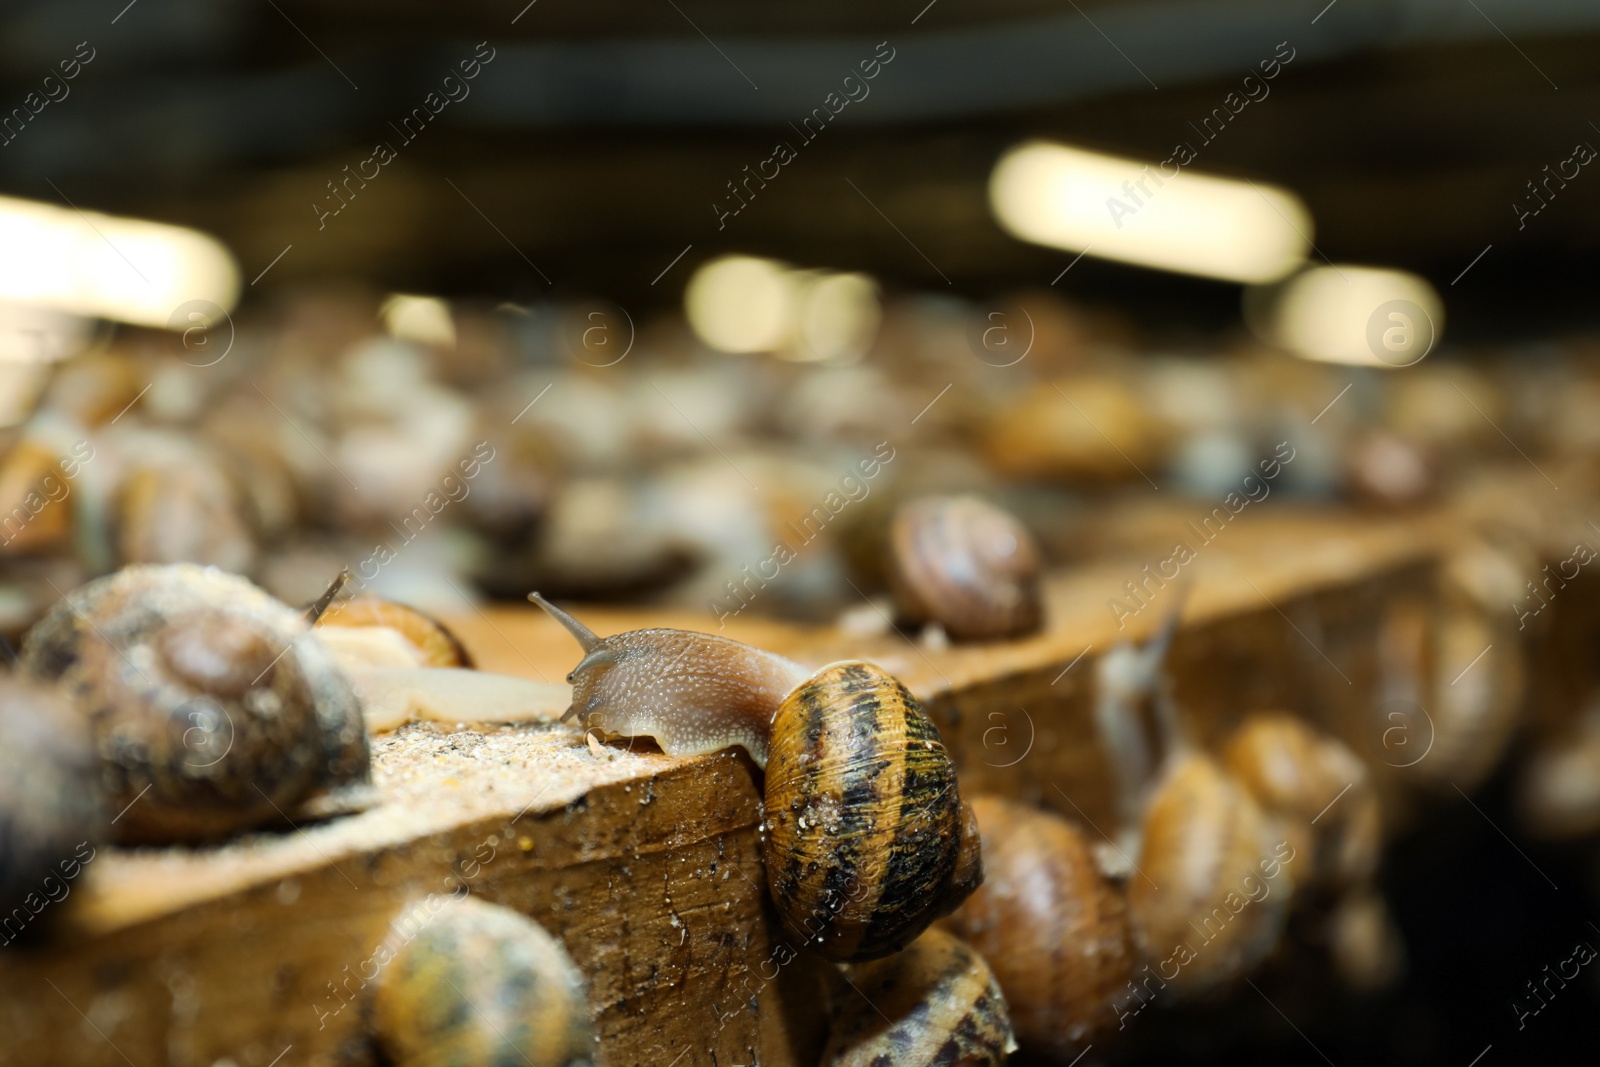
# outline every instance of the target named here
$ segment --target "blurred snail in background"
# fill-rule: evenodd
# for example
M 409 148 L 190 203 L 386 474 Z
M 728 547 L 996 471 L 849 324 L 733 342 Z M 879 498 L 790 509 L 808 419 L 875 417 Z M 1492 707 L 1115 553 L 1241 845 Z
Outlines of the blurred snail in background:
M 897 951 L 968 896 L 982 879 L 978 835 L 969 808 L 959 797 L 953 764 L 936 728 L 903 685 L 874 665 L 856 661 L 834 663 L 814 672 L 784 658 L 719 636 L 669 629 L 638 630 L 601 638 L 535 593 L 530 596 L 576 638 L 585 654 L 571 674 L 573 714 L 583 727 L 613 736 L 652 737 L 669 755 L 693 755 L 741 745 L 765 772 L 766 868 L 771 894 L 788 935 L 830 959 L 856 962 Z
M 425 720 L 453 723 L 484 722 L 498 723 L 556 719 L 567 703 L 568 687 L 475 669 L 466 647 L 442 623 L 417 609 L 367 594 L 337 601 L 350 575 L 346 568 L 306 613 L 318 638 L 348 676 L 358 696 L 367 729 L 373 732 L 392 730 L 410 721 Z
M 1349 747 L 1286 713 L 1255 713 L 1244 720 L 1226 744 L 1223 757 L 1226 768 L 1266 810 L 1288 822 L 1297 839 L 1296 850 L 1307 852 L 1299 881 L 1301 888 L 1316 884 L 1333 891 L 1366 881 L 1375 874 L 1382 847 L 1382 813 L 1366 767 Z
M 1379 710 L 1399 708 L 1402 718 L 1421 708 L 1427 724 L 1408 723 L 1407 743 L 1416 742 L 1419 752 L 1406 754 L 1408 772 L 1429 786 L 1448 792 L 1453 786 L 1467 792 L 1485 779 L 1499 763 L 1517 727 L 1523 688 L 1523 652 L 1504 591 L 1515 584 L 1505 578 L 1515 564 L 1487 543 L 1475 543 L 1448 556 L 1442 569 L 1439 602 L 1431 606 L 1414 599 L 1392 602 L 1378 637 L 1382 672 Z
M 457 900 L 434 897 L 414 906 L 392 924 L 389 937 L 373 956 L 383 968 L 372 1001 L 371 1022 L 377 1042 L 394 1067 L 499 1067 L 523 1063 L 531 1067 L 578 1067 L 595 1061 L 596 1043 L 583 978 L 561 944 L 536 923 L 511 909 L 468 898 Z M 435 915 L 418 915 L 442 900 Z
M 1293 881 L 1285 867 L 1296 855 L 1294 846 L 1243 787 L 1185 737 L 1160 666 L 1177 624 L 1175 610 L 1160 633 L 1144 650 L 1120 645 L 1099 663 L 1097 717 L 1112 762 L 1125 819 L 1124 839 L 1134 856 L 1126 890 L 1133 942 L 1176 996 L 1189 997 L 1226 986 L 1258 965 L 1276 948 L 1286 922 Z M 1165 754 L 1153 773 L 1140 713 L 1144 703 L 1153 705 L 1155 726 Z
M 1069 1060 L 1118 1022 L 1116 1003 L 1133 971 L 1133 956 L 1122 889 L 1101 874 L 1089 845 L 1073 825 L 1059 816 L 994 796 L 978 795 L 971 802 L 981 835 L 985 882 L 942 925 L 947 925 L 988 961 L 1004 993 L 1019 1042 L 1024 1050 Z
M 1536 835 L 1547 840 L 1580 837 L 1600 829 L 1600 700 L 1592 694 L 1588 705 L 1560 736 L 1543 742 L 1527 754 L 1517 776 L 1516 801 L 1523 823 Z
M 900 506 L 889 531 L 889 578 L 898 614 L 912 624 L 936 623 L 955 640 L 989 640 L 1020 636 L 1037 630 L 1042 622 L 1041 555 L 1030 532 L 1009 513 L 971 495 L 923 497 Z
M 8 677 L 0 679 L 0 943 L 8 943 L 27 929 L 26 917 L 42 912 L 60 890 L 94 854 L 93 843 L 101 840 L 105 823 L 95 782 L 97 766 L 92 738 L 86 724 L 67 701 L 53 690 Z
M 59 683 L 93 731 L 107 807 L 121 812 L 113 832 L 121 843 L 172 843 L 205 840 L 275 821 L 337 813 L 363 801 L 370 773 L 366 735 L 351 685 L 319 643 L 302 639 L 309 628 L 300 614 L 238 577 L 191 564 L 132 566 L 70 593 L 29 632 L 21 649 L 20 670 L 29 677 Z
M 822 1067 L 930 1067 L 947 1064 L 981 1067 L 1002 1064 L 1017 1047 L 1004 996 L 983 956 L 957 938 L 936 927 L 928 930 L 904 950 L 887 958 L 846 968 L 851 989 L 842 993 Z

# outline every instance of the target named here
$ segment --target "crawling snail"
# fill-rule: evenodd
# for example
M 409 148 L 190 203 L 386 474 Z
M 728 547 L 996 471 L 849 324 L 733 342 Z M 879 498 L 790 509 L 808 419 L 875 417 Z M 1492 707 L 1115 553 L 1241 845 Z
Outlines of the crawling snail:
M 94 853 L 93 842 L 100 840 L 105 822 L 93 784 L 96 767 L 93 741 L 85 724 L 65 698 L 47 688 L 8 678 L 0 680 L 0 914 L 7 922 L 0 930 L 0 943 L 8 942 L 27 929 L 16 918 L 39 914 L 60 889 Z
M 328 648 L 355 688 L 368 731 L 383 732 L 417 719 L 445 722 L 509 722 L 557 718 L 567 701 L 568 687 L 474 669 L 473 659 L 456 636 L 439 621 L 413 607 L 365 594 L 337 601 L 350 573 L 345 569 L 306 613 L 321 643 Z
M 979 795 L 971 802 L 982 836 L 985 883 L 944 922 L 989 961 L 1005 995 L 1016 1034 L 1023 1049 L 1069 1060 L 1118 1022 L 1117 1004 L 1134 968 L 1123 889 L 1101 874 L 1089 844 L 1072 824 L 1061 817 L 994 796 Z
M 1099 665 L 1097 714 L 1121 791 L 1124 818 L 1135 817 L 1123 833 L 1135 856 L 1127 886 L 1133 942 L 1178 997 L 1195 995 L 1226 985 L 1255 967 L 1276 948 L 1285 924 L 1293 881 L 1285 866 L 1295 858 L 1294 846 L 1245 789 L 1185 736 L 1159 664 L 1176 628 L 1177 613 L 1145 650 L 1122 646 L 1109 652 Z M 1142 702 L 1154 704 L 1156 727 L 1165 751 L 1160 764 L 1153 764 L 1138 726 Z
M 220 836 L 273 821 L 335 813 L 361 801 L 370 772 L 366 735 L 355 696 L 343 674 L 317 642 L 301 640 L 308 628 L 301 615 L 241 578 L 192 564 L 132 566 L 71 592 L 27 634 L 19 662 L 24 674 L 61 685 L 93 731 L 107 807 L 118 812 L 114 836 L 123 843 L 174 843 Z
M 955 640 L 988 640 L 1019 636 L 1035 631 L 1041 626 L 1040 554 L 1032 535 L 1014 516 L 972 495 L 922 497 L 900 506 L 890 528 L 889 577 L 899 615 L 912 624 L 936 623 Z
M 576 638 L 586 654 L 568 677 L 573 684 L 571 709 L 583 727 L 614 736 L 650 736 L 670 755 L 694 755 L 739 745 L 765 770 L 766 864 L 769 887 L 787 933 L 832 960 L 856 961 L 880 957 L 900 949 L 971 893 L 982 879 L 979 842 L 970 809 L 960 800 L 952 761 L 935 727 L 905 687 L 878 667 L 859 661 L 836 662 L 813 672 L 780 656 L 717 636 L 663 628 L 631 631 L 602 639 L 535 593 L 529 596 Z
M 925 932 L 904 951 L 877 961 L 852 966 L 847 970 L 851 988 L 842 993 L 822 1067 L 932 1067 L 941 1063 L 975 1067 L 1003 1064 L 1017 1046 L 1003 993 L 984 957 L 954 936 L 936 927 Z
M 374 956 L 385 965 L 373 996 L 371 1019 L 376 1039 L 394 1067 L 499 1067 L 510 1063 L 532 1067 L 577 1067 L 594 1062 L 595 1039 L 582 976 L 560 943 L 534 922 L 510 909 L 468 898 L 457 900 L 434 897 L 413 906 L 391 926 L 390 935 Z
M 1285 713 L 1262 713 L 1249 716 L 1232 735 L 1224 750 L 1224 765 L 1265 809 L 1285 818 L 1297 830 L 1310 855 L 1305 879 L 1335 891 L 1370 879 L 1375 872 L 1381 850 L 1381 810 L 1367 768 L 1347 746 Z

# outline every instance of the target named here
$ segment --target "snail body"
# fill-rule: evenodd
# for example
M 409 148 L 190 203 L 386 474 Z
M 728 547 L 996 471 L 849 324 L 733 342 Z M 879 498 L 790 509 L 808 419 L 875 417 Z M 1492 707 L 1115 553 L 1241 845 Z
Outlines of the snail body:
M 1018 1039 L 1023 1048 L 1068 1060 L 1118 1022 L 1117 1002 L 1134 969 L 1126 905 L 1121 889 L 1100 873 L 1089 844 L 1072 824 L 1061 817 L 993 796 L 979 795 L 971 801 L 982 837 L 985 882 L 945 922 L 989 962 L 1005 995 Z
M 447 901 L 408 938 L 409 913 L 396 922 L 379 954 L 387 963 L 373 997 L 371 1021 L 378 1042 L 395 1067 L 489 1067 L 517 1063 L 537 1067 L 579 1067 L 595 1060 L 595 1039 L 582 976 L 558 941 L 531 920 L 510 909 L 468 898 Z
M 899 614 L 911 623 L 937 623 L 956 640 L 989 640 L 1023 635 L 1037 630 L 1041 624 L 1040 553 L 1030 532 L 1015 517 L 973 495 L 922 497 L 901 506 L 891 525 L 889 576 Z
M 190 564 L 132 566 L 70 593 L 27 634 L 19 662 L 24 674 L 61 685 L 94 733 L 106 805 L 121 811 L 114 831 L 122 843 L 172 843 L 214 838 L 295 814 L 331 813 L 357 794 L 370 777 L 368 746 L 358 704 L 345 676 L 317 642 L 301 640 L 308 628 L 300 614 L 238 577 Z
M 905 950 L 891 957 L 850 968 L 849 980 L 854 989 L 844 993 L 822 1061 L 823 1067 L 931 1067 L 938 1064 L 958 1064 L 968 1067 L 1003 1064 L 1017 1046 L 1002 991 L 983 956 L 952 935 L 935 927 L 923 934 Z
M 900 949 L 969 894 L 982 879 L 976 828 L 957 790 L 954 766 L 934 724 L 903 685 L 874 665 L 850 660 L 812 672 L 784 658 L 713 635 L 666 629 L 637 630 L 602 639 L 534 594 L 534 598 L 579 640 L 586 654 L 569 676 L 574 688 L 571 710 L 583 727 L 615 736 L 652 736 L 669 755 L 692 755 L 742 745 L 765 771 L 766 873 L 774 902 L 788 934 L 830 959 L 850 962 L 880 957 Z
M 91 843 L 100 839 L 104 822 L 97 791 L 93 786 L 96 770 L 93 742 L 85 723 L 60 695 L 48 689 L 7 678 L 0 681 L 0 913 L 7 921 L 0 933 L 0 943 L 7 943 L 27 929 L 15 923 L 19 912 L 24 916 L 40 913 L 59 890 L 95 852 Z

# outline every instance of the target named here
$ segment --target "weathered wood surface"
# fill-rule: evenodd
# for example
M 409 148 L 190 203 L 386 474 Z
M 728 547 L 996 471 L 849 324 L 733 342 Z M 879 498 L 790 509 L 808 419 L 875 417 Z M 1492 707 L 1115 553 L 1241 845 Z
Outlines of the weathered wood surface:
M 588 977 L 607 1064 L 814 1063 L 819 1026 L 814 981 L 803 959 L 779 968 L 759 851 L 759 776 L 742 754 L 672 760 L 645 742 L 611 744 L 597 757 L 569 727 L 535 726 L 458 730 L 416 725 L 377 741 L 374 759 L 383 805 L 366 813 L 286 835 L 264 834 L 214 849 L 128 852 L 105 847 L 74 884 L 50 944 L 0 947 L 0 1063 L 250 1064 L 368 1063 L 359 975 L 392 918 L 411 901 L 430 893 L 470 892 L 529 914 L 562 939 Z M 1284 706 L 1327 726 L 1368 754 L 1382 729 L 1374 720 L 1378 623 L 1396 595 L 1429 596 L 1449 523 L 1433 513 L 1380 521 L 1280 510 L 1244 515 L 1181 569 L 1188 596 L 1169 661 L 1179 701 L 1198 740 L 1211 743 L 1247 710 Z M 724 631 L 816 665 L 847 656 L 878 660 L 927 702 L 960 763 L 963 789 L 1003 791 L 1106 827 L 1112 803 L 1089 716 L 1096 662 L 1118 641 L 1147 639 L 1179 600 L 1178 584 L 1149 585 L 1149 605 L 1133 613 L 1112 611 L 1108 599 L 1136 608 L 1123 584 L 1168 555 L 1188 516 L 1178 509 L 1135 516 L 1122 525 L 1115 557 L 1051 577 L 1046 632 L 1019 642 L 935 650 L 893 631 L 869 638 L 741 618 Z M 483 667 L 556 681 L 578 658 L 570 638 L 533 610 L 490 609 L 451 620 Z M 601 634 L 648 624 L 715 629 L 709 616 L 584 610 L 583 619 Z

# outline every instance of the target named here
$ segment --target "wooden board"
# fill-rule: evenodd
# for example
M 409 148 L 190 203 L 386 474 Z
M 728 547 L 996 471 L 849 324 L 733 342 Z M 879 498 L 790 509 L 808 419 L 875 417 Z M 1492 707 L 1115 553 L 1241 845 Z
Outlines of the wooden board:
M 0 1064 L 346 1064 L 372 1062 L 363 1027 L 360 973 L 396 913 L 427 894 L 468 892 L 529 914 L 562 939 L 589 980 L 606 1063 L 809 1065 L 821 1034 L 814 965 L 803 958 L 782 967 L 759 852 L 759 774 L 740 753 L 673 760 L 646 742 L 611 744 L 596 757 L 568 727 L 532 726 L 461 730 L 412 725 L 374 744 L 381 807 L 331 823 L 200 850 L 101 850 L 59 906 L 57 938 L 39 948 L 0 948 Z M 1238 521 L 1181 568 L 1189 593 L 1170 661 L 1179 700 L 1198 739 L 1211 742 L 1246 710 L 1288 706 L 1370 749 L 1379 621 L 1396 594 L 1428 595 L 1445 523 L 1431 513 L 1387 521 L 1271 510 Z M 1147 639 L 1179 600 L 1178 583 L 1145 586 L 1149 604 L 1132 613 L 1126 583 L 1166 556 L 1183 527 L 1182 510 L 1139 516 L 1120 556 L 1051 577 L 1046 632 L 1020 642 L 936 649 L 894 631 L 871 637 L 738 619 L 724 631 L 815 665 L 848 656 L 874 659 L 901 677 L 927 703 L 956 755 L 965 791 L 999 790 L 1101 825 L 1111 817 L 1110 791 L 1089 718 L 1095 664 L 1117 641 Z M 579 658 L 569 636 L 536 611 L 495 608 L 450 620 L 484 667 L 553 681 Z M 716 629 L 713 620 L 686 615 L 580 610 L 600 634 L 651 624 Z

